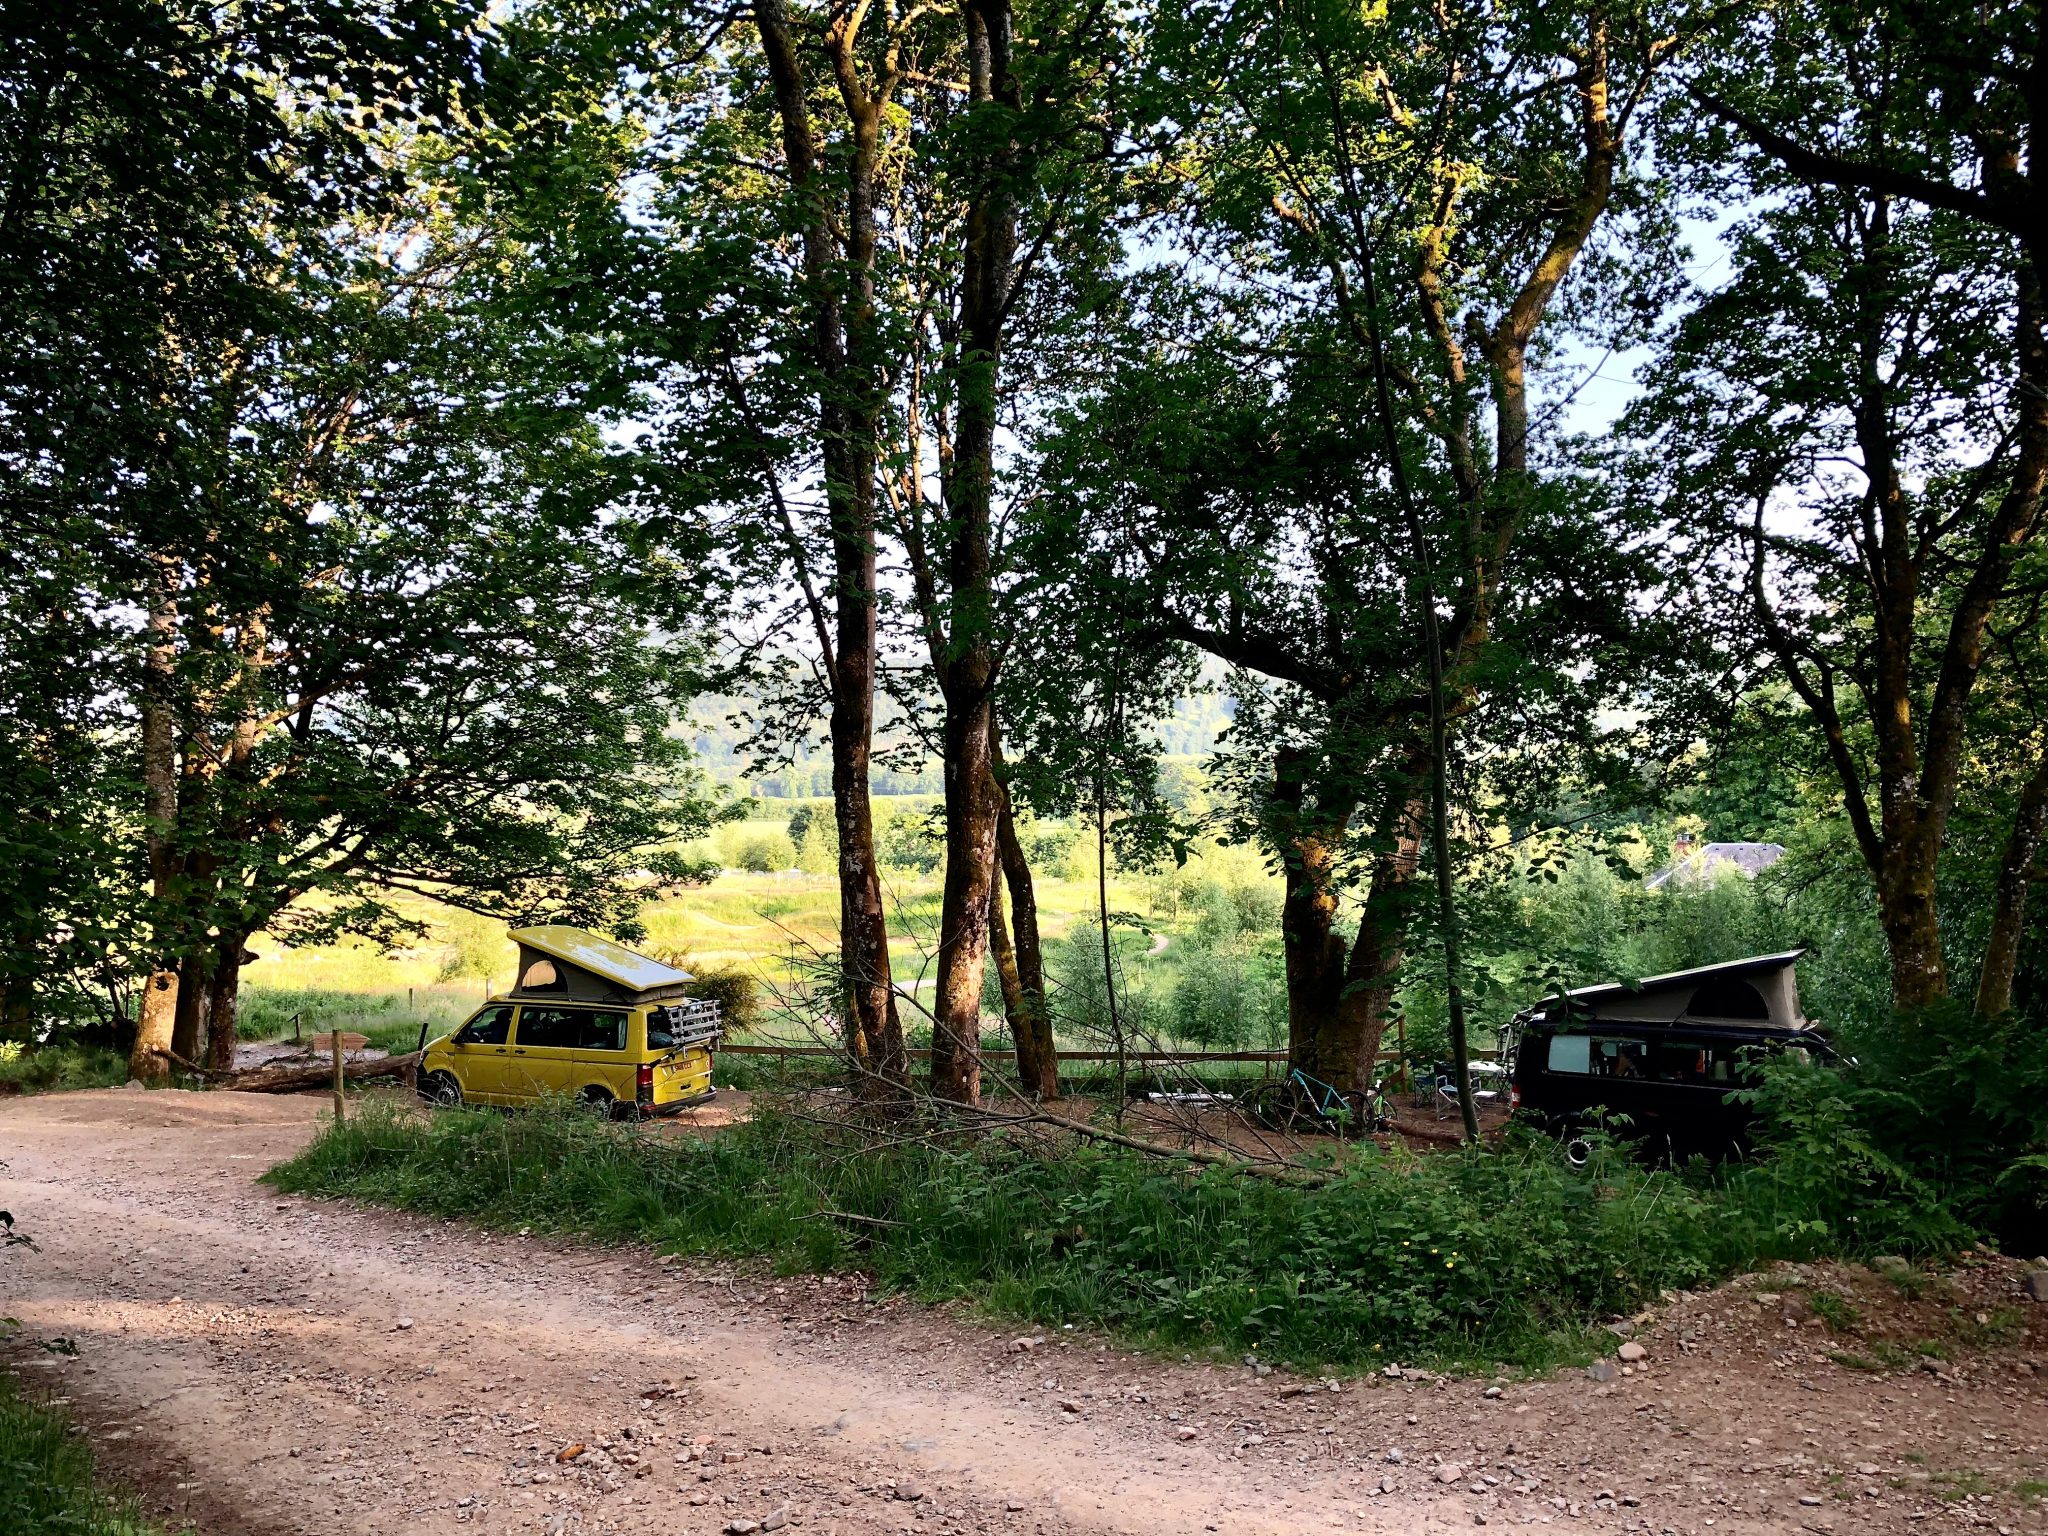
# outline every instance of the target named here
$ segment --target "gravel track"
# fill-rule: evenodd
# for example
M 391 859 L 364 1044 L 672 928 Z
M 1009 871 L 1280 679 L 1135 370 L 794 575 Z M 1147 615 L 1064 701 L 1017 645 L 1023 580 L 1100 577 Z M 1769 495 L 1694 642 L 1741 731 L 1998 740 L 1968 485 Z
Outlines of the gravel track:
M 1114 1533 L 1452 1532 L 1484 1524 L 1565 1532 L 1824 1533 L 2048 1528 L 2023 1485 L 2042 1480 L 2047 1433 L 2032 1307 L 1992 1354 L 1899 1375 L 1849 1369 L 1759 1282 L 1679 1302 L 1640 1329 L 1646 1360 L 1603 1383 L 1577 1370 L 1537 1383 L 1374 1376 L 1339 1388 L 1238 1366 L 1134 1357 L 1084 1335 L 999 1332 L 946 1311 L 868 1297 L 858 1277 L 778 1279 L 745 1267 L 665 1263 L 648 1254 L 485 1233 L 403 1214 L 276 1196 L 254 1180 L 318 1129 L 320 1099 L 131 1090 L 0 1102 L 0 1199 L 40 1247 L 0 1259 L 0 1310 L 22 1321 L 14 1361 L 85 1423 L 107 1459 L 169 1517 L 217 1534 L 503 1532 L 692 1536 L 731 1531 Z M 1970 1280 L 1991 1305 L 2018 1286 L 2012 1267 L 1985 1262 Z M 68 1338 L 75 1357 L 33 1346 Z

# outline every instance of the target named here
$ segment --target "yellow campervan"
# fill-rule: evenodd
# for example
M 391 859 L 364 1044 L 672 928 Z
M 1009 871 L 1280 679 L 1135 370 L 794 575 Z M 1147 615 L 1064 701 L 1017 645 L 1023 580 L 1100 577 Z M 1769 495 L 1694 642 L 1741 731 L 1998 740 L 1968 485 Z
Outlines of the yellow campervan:
M 716 1003 L 685 996 L 689 974 L 572 926 L 540 926 L 510 932 L 519 949 L 516 987 L 486 1004 L 457 1030 L 424 1047 L 418 1070 L 418 1091 L 429 1103 L 530 1106 L 546 1095 L 565 1096 L 604 1112 L 621 1115 L 666 1113 L 713 1097 L 712 1056 L 722 1032 Z

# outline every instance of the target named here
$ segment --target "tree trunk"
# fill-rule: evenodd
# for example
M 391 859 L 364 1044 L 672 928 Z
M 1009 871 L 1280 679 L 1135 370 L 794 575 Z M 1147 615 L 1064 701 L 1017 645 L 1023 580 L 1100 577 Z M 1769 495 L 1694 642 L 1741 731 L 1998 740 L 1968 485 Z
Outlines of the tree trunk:
M 990 906 L 995 892 L 997 793 L 989 756 L 990 704 L 985 686 L 975 698 L 956 704 L 949 698 L 944 732 L 947 827 L 947 853 L 943 887 L 931 1068 L 931 1091 L 936 1097 L 966 1104 L 978 1104 L 980 1088 L 979 1023 Z
M 1018 1076 L 1025 1092 L 1047 1100 L 1059 1098 L 1059 1079 L 1055 1040 L 1048 1000 L 1033 877 L 1017 831 L 1011 800 L 1001 778 L 1000 742 L 992 736 L 991 757 L 997 772 L 1000 803 L 997 825 L 997 847 L 1011 910 L 1018 999 L 1012 1003 L 1006 984 L 1005 997 L 1017 1050 Z M 1000 893 L 992 895 L 992 915 L 999 913 Z
M 169 1063 L 162 1053 L 171 1046 L 179 990 L 173 938 L 177 926 L 171 909 L 176 896 L 177 873 L 176 658 L 180 565 L 175 556 L 158 554 L 152 558 L 141 711 L 143 799 L 154 908 L 152 942 L 155 952 L 144 987 L 129 1068 L 131 1077 L 150 1084 L 168 1082 Z
M 2026 928 L 2026 912 L 2031 883 L 2039 876 L 2036 865 L 2048 826 L 2048 756 L 2044 756 L 2024 787 L 2007 844 L 1994 897 L 1993 916 L 1980 971 L 1974 1009 L 1980 1019 L 1994 1019 L 2011 1008 L 2014 977 Z
M 220 953 L 208 985 L 209 1020 L 206 1063 L 210 1070 L 224 1072 L 232 1070 L 238 1038 L 238 1010 L 240 973 L 245 960 L 246 934 L 223 934 L 220 941 Z
M 1335 930 L 1340 893 L 1336 865 L 1347 835 L 1348 816 L 1335 809 L 1310 806 L 1306 776 L 1311 770 L 1310 754 L 1285 748 L 1276 755 L 1275 779 L 1268 815 L 1269 835 L 1281 854 L 1283 873 L 1282 937 L 1289 1019 L 1289 1066 L 1342 1090 L 1360 1085 L 1356 1010 L 1347 1008 L 1345 946 Z
M 1909 1013 L 1948 997 L 1948 983 L 1936 897 L 1938 846 L 1921 836 L 1893 840 L 1886 853 L 1883 876 L 1879 884 L 1879 920 L 1889 948 L 1894 1008 Z
M 1354 1053 L 1366 1062 L 1368 1073 L 1376 1062 L 1395 1003 L 1403 966 L 1409 905 L 1420 860 L 1420 833 L 1426 811 L 1422 798 L 1404 790 L 1390 796 L 1387 834 L 1393 841 L 1376 856 L 1359 927 L 1350 952 L 1346 974 L 1347 1002 L 1354 1011 L 1360 1036 Z
M 842 209 L 822 180 L 810 107 L 811 90 L 785 0 L 755 0 L 754 13 L 773 90 L 791 187 L 806 203 L 800 236 L 813 365 L 821 377 L 818 403 L 835 610 L 827 667 L 832 695 L 830 726 L 841 895 L 841 1025 L 860 1093 L 871 1098 L 900 1098 L 909 1074 L 890 967 L 886 919 L 875 857 L 869 775 L 877 666 L 876 487 L 881 388 L 873 284 L 877 235 L 874 197 L 881 104 L 861 83 L 858 36 L 862 13 L 842 17 L 827 30 L 825 43 L 852 137 Z
M 950 601 L 950 636 L 937 668 L 946 715 L 943 733 L 947 821 L 947 857 L 943 891 L 931 1079 L 935 1096 L 971 1104 L 979 1100 L 979 1016 L 990 907 L 996 880 L 998 794 L 991 764 L 994 605 L 990 539 L 1002 342 L 1012 285 L 1016 243 L 1015 144 L 1005 135 L 992 137 L 971 189 L 965 219 L 953 453 L 944 486 L 949 521 L 946 562 Z M 1010 68 L 1013 28 L 1010 0 L 969 0 L 963 8 L 970 101 L 980 110 L 1021 106 Z
M 179 966 L 177 996 L 173 1012 L 173 1026 L 170 1048 L 178 1056 L 188 1061 L 199 1061 L 205 1048 L 209 999 L 207 964 L 203 955 L 195 951 L 185 955 Z

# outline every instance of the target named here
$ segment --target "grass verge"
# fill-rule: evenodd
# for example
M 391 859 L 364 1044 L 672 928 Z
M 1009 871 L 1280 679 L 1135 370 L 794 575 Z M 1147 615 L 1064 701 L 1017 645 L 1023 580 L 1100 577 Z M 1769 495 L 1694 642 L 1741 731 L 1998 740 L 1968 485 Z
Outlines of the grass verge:
M 129 1076 L 126 1056 L 110 1049 L 70 1044 L 30 1046 L 9 1042 L 0 1045 L 0 1084 L 17 1085 L 4 1091 L 31 1093 L 78 1090 L 120 1086 Z
M 0 1371 L 0 1530 L 11 1536 L 156 1536 L 159 1528 L 144 1519 L 131 1497 L 110 1493 L 95 1480 L 91 1450 L 58 1413 L 30 1402 L 6 1373 Z
M 1010 1319 L 1095 1326 L 1155 1347 L 1249 1354 L 1296 1366 L 1357 1369 L 1398 1361 L 1534 1370 L 1591 1354 L 1590 1327 L 1639 1308 L 1666 1288 L 1698 1286 L 1773 1258 L 1814 1255 L 1813 1225 L 1770 1208 L 1741 1180 L 1650 1169 L 1614 1157 L 1574 1174 L 1542 1138 L 1515 1139 L 1507 1149 L 1416 1155 L 1361 1150 L 1332 1183 L 1304 1188 L 1087 1145 L 1055 1151 L 992 1134 L 973 1141 L 873 1140 L 768 1107 L 754 1120 L 700 1141 L 596 1123 L 574 1113 L 368 1110 L 265 1176 L 284 1191 L 343 1195 L 481 1223 L 652 1244 L 666 1251 L 767 1258 L 784 1271 L 865 1270 L 883 1287 L 931 1301 L 965 1300 Z

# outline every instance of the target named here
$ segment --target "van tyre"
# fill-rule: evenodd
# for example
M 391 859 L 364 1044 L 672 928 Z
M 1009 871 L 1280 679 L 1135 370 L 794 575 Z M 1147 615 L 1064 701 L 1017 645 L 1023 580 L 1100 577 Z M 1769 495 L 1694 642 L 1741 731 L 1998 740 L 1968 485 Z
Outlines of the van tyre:
M 596 1118 L 608 1120 L 621 1118 L 620 1107 L 611 1093 L 600 1087 L 585 1088 L 579 1098 L 579 1105 Z
M 1564 1143 L 1564 1155 L 1567 1165 L 1575 1170 L 1583 1170 L 1593 1159 L 1593 1146 L 1585 1137 L 1572 1137 Z
M 460 1107 L 464 1101 L 459 1083 L 452 1074 L 444 1072 L 433 1072 L 420 1082 L 419 1096 L 431 1106 L 437 1108 L 449 1108 Z

